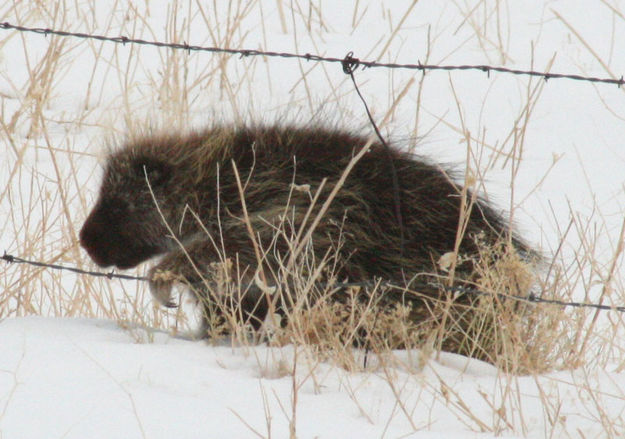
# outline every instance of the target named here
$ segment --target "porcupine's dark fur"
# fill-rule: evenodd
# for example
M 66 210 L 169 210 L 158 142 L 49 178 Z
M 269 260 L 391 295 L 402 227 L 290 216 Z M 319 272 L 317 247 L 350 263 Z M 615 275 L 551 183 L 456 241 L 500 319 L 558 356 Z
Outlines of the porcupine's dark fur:
M 269 284 L 275 282 L 279 258 L 286 262 L 291 250 L 286 235 L 295 236 L 311 204 L 312 197 L 326 178 L 326 184 L 306 223 L 308 227 L 350 160 L 366 143 L 366 138 L 333 129 L 268 126 L 256 127 L 223 126 L 189 134 L 166 134 L 136 138 L 109 155 L 98 201 L 80 232 L 80 243 L 99 266 L 127 269 L 160 254 L 164 257 L 151 271 L 151 292 L 161 304 L 172 305 L 170 294 L 174 280 L 190 284 L 208 306 L 213 300 L 202 284 L 202 277 L 211 280 L 211 264 L 229 257 L 239 265 L 235 270 L 246 282 L 250 282 L 259 265 L 245 220 L 232 162 L 236 165 L 244 191 L 248 216 L 261 250 L 265 250 L 263 269 Z M 439 167 L 405 152 L 374 143 L 353 169 L 312 235 L 312 243 L 317 261 L 338 251 L 337 279 L 353 281 L 368 281 L 378 278 L 403 284 L 417 274 L 423 276 L 420 285 L 432 280 L 440 257 L 454 250 L 461 211 L 461 187 L 453 183 Z M 478 198 L 473 205 L 458 253 L 471 256 L 477 253 L 476 235 L 489 244 L 511 235 L 501 215 Z M 258 327 L 268 309 L 266 296 L 253 288 L 248 294 L 233 300 L 243 308 L 243 318 Z M 471 277 L 473 267 L 469 261 L 457 265 L 456 278 L 461 286 Z M 399 207 L 395 199 L 392 163 L 398 176 Z M 521 241 L 513 237 L 510 242 L 522 253 L 530 252 Z M 403 243 L 397 216 L 397 206 L 401 209 Z M 276 234 L 276 226 L 287 217 L 282 227 L 286 234 Z M 426 294 L 440 294 L 441 289 L 425 287 Z M 292 189 L 296 185 L 310 185 L 310 191 Z M 391 302 L 401 295 L 386 293 Z

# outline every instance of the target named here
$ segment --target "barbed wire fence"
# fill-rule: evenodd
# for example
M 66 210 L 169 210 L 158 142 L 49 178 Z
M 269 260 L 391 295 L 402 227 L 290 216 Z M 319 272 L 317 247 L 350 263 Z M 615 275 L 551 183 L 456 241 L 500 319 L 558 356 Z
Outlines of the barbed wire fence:
M 144 281 L 149 281 L 150 278 L 143 276 L 126 275 L 113 272 L 104 272 L 84 270 L 74 267 L 28 260 L 8 254 L 5 251 L 1 259 L 9 263 L 25 264 L 38 267 L 69 271 L 74 273 L 96 277 L 105 277 L 108 279 L 114 279 Z M 614 306 L 599 304 L 580 302 L 573 302 L 543 298 L 534 293 L 524 296 L 500 293 L 495 293 L 500 299 L 511 299 L 524 302 L 556 305 L 568 307 L 583 308 L 589 308 L 608 311 L 612 311 L 625 312 L 625 306 Z M 355 282 L 337 282 L 330 285 L 323 285 L 321 286 L 337 289 L 353 287 L 371 287 L 378 286 L 406 290 L 406 288 L 388 281 L 381 282 L 372 280 L 371 281 Z M 460 294 L 481 295 L 493 295 L 493 293 L 480 290 L 480 289 L 461 286 L 456 286 L 436 285 L 437 287 L 452 293 Z M 416 288 L 427 286 L 431 287 L 431 285 L 416 285 Z
M 125 45 L 134 44 L 192 52 L 220 53 L 234 55 L 244 58 L 254 56 L 274 57 L 340 64 L 345 74 L 350 75 L 356 91 L 364 105 L 368 117 L 380 141 L 385 145 L 387 144 L 381 134 L 355 81 L 354 72 L 360 67 L 364 69 L 371 68 L 403 69 L 418 70 L 425 74 L 428 71 L 482 71 L 490 77 L 491 72 L 542 78 L 546 81 L 552 79 L 566 79 L 586 82 L 616 85 L 620 89 L 625 83 L 624 77 L 616 78 L 604 78 L 574 74 L 515 69 L 488 65 L 442 65 L 415 63 L 387 63 L 357 59 L 351 51 L 343 58 L 323 56 L 309 53 L 303 54 L 259 50 L 255 49 L 235 49 L 192 45 L 185 43 L 170 43 L 132 38 L 124 36 L 111 37 L 111 36 L 65 31 L 47 28 L 21 26 L 6 22 L 0 23 L 0 29 L 39 34 L 45 36 L 51 35 L 109 42 Z M 475 288 L 460 286 L 437 285 L 437 287 L 455 294 L 486 295 L 495 295 L 503 299 L 511 299 L 523 302 L 548 304 L 566 307 L 587 308 L 625 313 L 625 306 L 613 306 L 601 304 L 546 299 L 532 292 L 526 296 L 488 292 Z M 149 281 L 149 277 L 91 271 L 68 266 L 24 259 L 5 252 L 0 259 L 10 263 L 22 264 L 62 271 L 68 271 L 78 274 L 111 279 L 142 281 Z M 367 287 L 379 285 L 391 288 L 406 289 L 387 281 L 372 281 L 332 283 L 331 288 L 344 288 L 356 286 Z M 401 216 L 398 216 L 399 227 L 403 228 Z M 398 188 L 394 180 L 394 189 L 397 193 Z
M 419 70 L 423 72 L 430 71 L 462 71 L 473 70 L 485 72 L 488 76 L 492 72 L 537 77 L 547 80 L 554 79 L 564 79 L 617 85 L 620 89 L 625 83 L 623 75 L 619 78 L 603 78 L 573 74 L 545 72 L 530 70 L 513 69 L 504 67 L 487 65 L 442 65 L 415 63 L 387 63 L 375 61 L 362 60 L 351 56 L 340 58 L 323 56 L 309 53 L 303 54 L 259 50 L 255 49 L 237 49 L 192 45 L 185 43 L 168 43 L 120 36 L 114 37 L 109 36 L 58 30 L 48 28 L 28 27 L 16 25 L 6 22 L 0 23 L 0 29 L 13 30 L 38 34 L 46 36 L 51 35 L 112 42 L 124 45 L 129 44 L 134 44 L 194 52 L 205 52 L 238 55 L 242 58 L 256 56 L 287 58 L 318 62 L 335 63 L 345 65 L 346 60 L 351 64 L 354 71 L 357 67 Z

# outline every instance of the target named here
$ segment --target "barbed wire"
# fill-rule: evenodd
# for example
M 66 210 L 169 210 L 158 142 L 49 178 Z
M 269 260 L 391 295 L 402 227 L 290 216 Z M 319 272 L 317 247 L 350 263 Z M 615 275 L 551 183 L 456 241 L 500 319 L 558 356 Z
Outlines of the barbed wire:
M 168 43 L 131 38 L 124 36 L 115 37 L 57 30 L 46 28 L 35 28 L 16 25 L 5 22 L 0 24 L 0 29 L 12 30 L 47 35 L 97 40 L 125 44 L 136 44 L 167 48 L 175 50 L 198 51 L 238 55 L 242 58 L 252 56 L 291 58 L 341 64 L 344 72 L 350 76 L 358 93 L 362 100 L 370 120 L 381 142 L 385 143 L 356 84 L 353 73 L 358 67 L 369 68 L 412 69 L 424 72 L 433 70 L 454 71 L 478 70 L 486 73 L 495 72 L 536 77 L 546 79 L 569 79 L 597 83 L 616 84 L 619 88 L 625 84 L 623 76 L 619 79 L 591 77 L 574 74 L 566 74 L 514 69 L 485 65 L 444 65 L 388 63 L 362 60 L 353 57 L 352 51 L 342 58 L 330 57 L 311 54 L 299 54 L 284 52 L 265 51 L 253 49 L 232 49 L 191 45 L 184 43 Z M 476 288 L 457 286 L 433 285 L 423 285 L 430 287 L 434 286 L 454 293 L 480 295 L 495 295 L 501 298 L 533 303 L 551 304 L 565 307 L 588 308 L 610 311 L 625 312 L 625 306 L 617 306 L 580 302 L 570 302 L 554 299 L 546 299 L 532 293 L 526 296 L 498 293 L 489 293 Z M 26 264 L 38 267 L 68 271 L 78 274 L 111 279 L 149 281 L 149 277 L 118 274 L 111 271 L 107 273 L 85 270 L 74 267 L 28 260 L 5 253 L 0 258 L 8 263 Z M 366 281 L 362 282 L 332 283 L 331 288 L 366 287 L 381 286 L 398 289 L 407 289 L 386 281 Z
M 50 264 L 42 262 L 28 260 L 8 254 L 5 251 L 1 259 L 9 263 L 27 264 L 38 267 L 49 268 L 59 270 L 69 271 L 74 273 L 87 275 L 95 277 L 105 277 L 109 279 L 119 278 L 118 279 L 128 280 L 149 281 L 148 277 L 118 274 L 111 272 L 107 273 L 83 270 L 78 268 L 55 264 Z
M 623 75 L 619 78 L 603 78 L 573 74 L 544 72 L 529 70 L 515 69 L 497 66 L 483 65 L 442 65 L 415 63 L 387 63 L 375 61 L 361 60 L 350 56 L 341 58 L 324 56 L 309 53 L 301 54 L 285 52 L 267 51 L 255 49 L 235 49 L 216 47 L 193 45 L 186 43 L 168 43 L 121 36 L 114 37 L 110 36 L 58 30 L 49 28 L 29 27 L 17 25 L 8 22 L 4 22 L 0 24 L 0 29 L 11 30 L 41 34 L 45 36 L 52 35 L 111 42 L 124 45 L 129 44 L 135 44 L 179 50 L 205 52 L 238 55 L 242 58 L 253 56 L 275 57 L 332 63 L 344 63 L 348 58 L 353 69 L 358 67 L 369 68 L 379 68 L 419 70 L 423 72 L 439 70 L 446 71 L 463 71 L 472 70 L 481 71 L 489 75 L 493 72 L 544 78 L 544 80 L 555 79 L 567 79 L 595 83 L 616 84 L 620 89 L 625 83 Z
M 486 292 L 477 288 L 473 288 L 460 286 L 448 286 L 442 285 L 424 284 L 423 287 L 436 287 L 453 293 L 489 296 L 495 295 L 503 299 L 511 299 L 523 302 L 531 303 L 556 305 L 565 307 L 586 308 L 609 311 L 625 312 L 625 306 L 614 306 L 582 302 L 571 302 L 555 299 L 545 299 L 534 293 L 524 296 L 510 294 Z M 23 264 L 62 271 L 69 271 L 74 273 L 96 277 L 105 277 L 109 279 L 114 279 L 144 281 L 150 281 L 149 277 L 118 274 L 113 272 L 108 273 L 85 270 L 74 267 L 28 260 L 8 254 L 5 251 L 1 259 L 9 263 Z M 336 289 L 354 287 L 374 287 L 379 286 L 403 290 L 410 290 L 388 281 L 363 281 L 361 282 L 339 282 L 321 286 Z M 419 288 L 418 284 L 410 288 Z

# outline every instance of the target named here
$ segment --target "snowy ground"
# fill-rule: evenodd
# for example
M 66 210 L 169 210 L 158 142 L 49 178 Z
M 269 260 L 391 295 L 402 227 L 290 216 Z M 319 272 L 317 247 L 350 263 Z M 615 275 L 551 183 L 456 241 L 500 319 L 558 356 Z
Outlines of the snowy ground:
M 528 377 L 510 377 L 485 364 L 448 354 L 423 363 L 416 352 L 399 352 L 385 361 L 370 359 L 368 371 L 353 372 L 308 358 L 305 348 L 284 348 L 215 346 L 120 328 L 116 321 L 133 320 L 166 327 L 174 324 L 155 315 L 142 286 L 62 275 L 21 266 L 0 264 L 0 438 L 164 437 L 345 437 L 431 438 L 546 437 L 600 438 L 625 436 L 625 363 L 622 313 L 600 313 L 598 343 L 588 350 L 588 362 L 573 370 Z M 94 198 L 99 176 L 97 162 L 106 144 L 133 127 L 200 127 L 206 120 L 307 121 L 313 114 L 336 125 L 370 130 L 361 104 L 340 66 L 290 60 L 233 57 L 0 31 L 0 146 L 4 160 L 0 164 L 0 251 L 39 260 L 91 267 L 76 243 L 76 234 Z M 389 116 L 383 132 L 402 144 L 420 137 L 418 152 L 441 162 L 452 162 L 484 177 L 483 189 L 490 200 L 513 214 L 521 232 L 549 257 L 556 253 L 576 298 L 623 305 L 625 270 L 619 248 L 625 211 L 625 88 L 566 80 L 549 80 L 483 72 L 422 73 L 401 70 L 358 69 L 356 79 L 378 122 Z M 106 1 L 13 3 L 0 6 L 0 22 L 203 45 L 311 53 L 341 57 L 351 50 L 358 58 L 400 63 L 479 64 L 617 78 L 625 74 L 625 2 L 616 0 L 392 2 L 378 0 L 341 2 L 251 1 L 203 3 Z
M 536 377 L 506 377 L 489 365 L 447 353 L 421 367 L 416 353 L 396 352 L 396 359 L 403 367 L 373 364 L 367 372 L 353 373 L 322 363 L 310 368 L 305 358 L 300 358 L 292 380 L 294 347 L 272 350 L 261 346 L 250 348 L 208 347 L 202 343 L 175 339 L 158 333 L 151 343 L 136 343 L 129 334 L 110 321 L 29 317 L 0 322 L 0 339 L 4 353 L 0 358 L 0 384 L 3 395 L 0 407 L 0 430 L 3 438 L 109 438 L 113 437 L 182 438 L 211 437 L 288 437 L 291 421 L 295 419 L 297 437 L 357 438 L 382 437 L 446 438 L 537 437 L 607 437 L 602 417 L 612 420 L 612 433 L 624 431 L 621 417 L 625 404 L 622 374 L 605 372 L 589 375 L 582 370 L 554 373 Z M 592 393 L 581 391 L 585 387 L 593 389 Z M 291 411 L 296 397 L 296 412 Z

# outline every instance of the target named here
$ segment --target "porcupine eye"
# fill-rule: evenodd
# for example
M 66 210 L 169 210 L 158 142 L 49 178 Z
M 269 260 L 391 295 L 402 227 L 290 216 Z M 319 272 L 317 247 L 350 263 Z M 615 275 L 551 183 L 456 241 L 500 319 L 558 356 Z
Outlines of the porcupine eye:
M 139 158 L 134 162 L 133 169 L 136 177 L 144 181 L 147 175 L 150 186 L 155 187 L 161 185 L 169 178 L 170 172 L 170 166 L 163 162 L 149 158 Z

